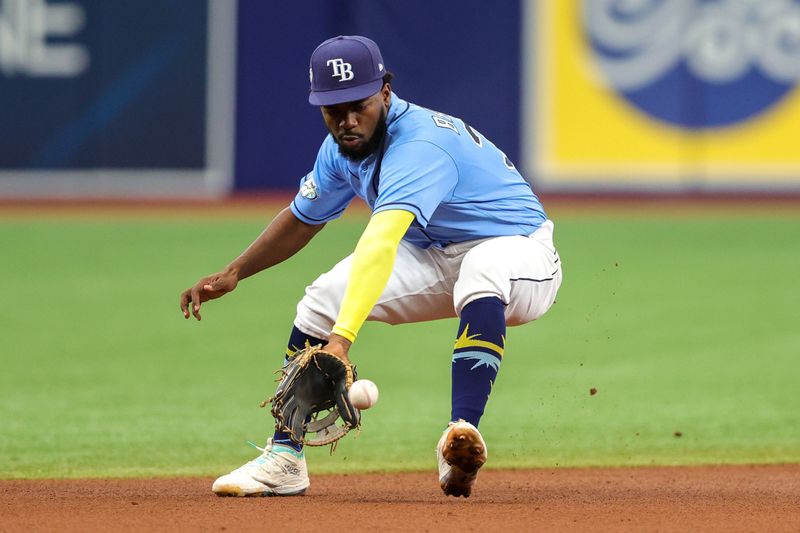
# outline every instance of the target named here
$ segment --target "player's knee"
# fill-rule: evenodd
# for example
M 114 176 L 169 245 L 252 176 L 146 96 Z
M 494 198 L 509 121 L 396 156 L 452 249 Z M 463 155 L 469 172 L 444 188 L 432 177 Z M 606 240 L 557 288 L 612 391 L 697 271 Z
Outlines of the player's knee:
M 522 236 L 517 237 L 500 237 L 483 242 L 468 252 L 463 260 L 459 277 L 454 288 L 454 304 L 458 314 L 470 302 L 484 297 L 495 296 L 505 304 L 506 323 L 510 326 L 524 324 L 540 318 L 552 305 L 560 280 L 560 273 L 556 280 L 553 271 L 558 269 L 552 262 L 552 254 L 534 240 Z
M 496 247 L 491 240 L 478 245 L 466 254 L 462 262 L 458 278 L 454 286 L 453 294 L 454 304 L 457 314 L 461 314 L 463 307 L 475 300 L 488 297 L 495 297 L 507 305 L 510 297 L 510 285 L 508 268 L 501 256 L 496 255 Z
M 304 332 L 315 337 L 326 339 L 329 337 L 334 323 L 326 314 L 319 312 L 307 304 L 304 298 L 297 306 L 297 313 L 293 324 L 299 329 Z
M 540 280 L 521 279 L 516 282 L 512 283 L 510 302 L 506 309 L 506 321 L 508 326 L 522 325 L 539 319 L 550 309 L 554 302 L 561 282 L 561 274 L 559 270 L 550 277 Z
M 294 324 L 303 331 L 320 338 L 328 338 L 337 317 L 342 290 L 338 290 L 336 284 L 332 283 L 331 275 L 322 275 L 314 283 L 306 288 L 304 296 L 297 305 L 297 312 Z

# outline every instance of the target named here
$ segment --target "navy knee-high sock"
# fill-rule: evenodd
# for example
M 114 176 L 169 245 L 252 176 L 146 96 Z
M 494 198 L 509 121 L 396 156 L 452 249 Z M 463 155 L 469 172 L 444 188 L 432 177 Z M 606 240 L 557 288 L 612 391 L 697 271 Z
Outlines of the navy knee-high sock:
M 304 333 L 294 326 L 290 335 L 285 356 L 285 362 L 299 350 L 304 348 L 307 343 L 313 346 L 320 344 L 325 345 L 326 341 Z M 280 431 L 276 431 L 273 436 L 273 443 L 292 447 L 298 452 L 302 450 L 303 446 L 292 441 L 288 433 Z
M 504 305 L 500 299 L 495 297 L 486 297 L 471 302 L 462 309 L 458 335 L 455 344 L 452 365 L 452 402 L 451 421 L 463 419 L 477 427 L 482 415 L 498 371 L 503 354 L 505 341 L 505 326 Z
M 295 326 L 293 326 L 287 345 L 285 362 L 298 351 L 306 347 L 307 343 L 312 346 L 320 344 L 324 345 L 328 343 L 326 341 L 304 333 Z

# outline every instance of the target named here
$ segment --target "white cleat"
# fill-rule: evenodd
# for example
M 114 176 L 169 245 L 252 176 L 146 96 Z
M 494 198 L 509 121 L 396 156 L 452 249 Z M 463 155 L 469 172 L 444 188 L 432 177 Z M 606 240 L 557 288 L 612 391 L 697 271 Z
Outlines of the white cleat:
M 440 486 L 446 495 L 469 497 L 479 469 L 483 466 L 487 458 L 487 448 L 485 442 L 477 428 L 463 419 L 456 422 L 451 422 L 440 438 L 436 449 L 439 468 L 439 478 Z
M 212 491 L 219 496 L 287 496 L 304 494 L 310 484 L 304 453 L 295 451 L 292 447 L 281 445 L 275 445 L 270 438 L 264 448 L 258 448 L 263 452 L 260 456 L 228 474 L 219 477 L 212 485 Z

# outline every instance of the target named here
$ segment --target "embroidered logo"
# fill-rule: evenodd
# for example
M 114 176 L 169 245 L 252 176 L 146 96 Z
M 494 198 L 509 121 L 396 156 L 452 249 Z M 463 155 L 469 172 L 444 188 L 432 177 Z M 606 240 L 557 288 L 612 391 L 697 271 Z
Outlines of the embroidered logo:
M 340 82 L 348 81 L 354 79 L 354 74 L 352 70 L 352 64 L 346 62 L 341 58 L 337 58 L 326 61 L 328 66 L 332 66 L 333 71 L 332 77 L 339 77 Z
M 309 173 L 303 180 L 299 191 L 301 196 L 309 200 L 315 200 L 318 196 L 318 189 L 313 177 L 313 173 Z

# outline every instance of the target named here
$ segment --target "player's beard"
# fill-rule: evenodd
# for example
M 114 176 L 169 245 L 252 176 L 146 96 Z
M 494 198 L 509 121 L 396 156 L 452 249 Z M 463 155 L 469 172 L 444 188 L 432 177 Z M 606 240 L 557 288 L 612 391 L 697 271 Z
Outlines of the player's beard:
M 386 112 L 383 108 L 371 138 L 354 150 L 343 145 L 335 135 L 333 136 L 338 146 L 340 153 L 352 161 L 361 161 L 378 150 L 385 135 L 387 129 L 386 120 Z

